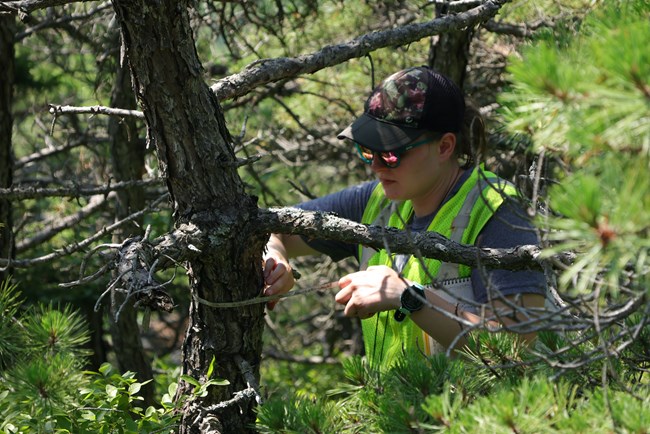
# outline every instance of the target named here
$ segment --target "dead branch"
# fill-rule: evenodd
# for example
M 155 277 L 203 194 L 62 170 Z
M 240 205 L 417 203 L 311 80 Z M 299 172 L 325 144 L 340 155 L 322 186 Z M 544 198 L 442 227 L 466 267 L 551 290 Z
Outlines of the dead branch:
M 316 52 L 292 58 L 287 57 L 257 60 L 248 65 L 239 73 L 223 78 L 210 87 L 220 101 L 241 97 L 248 94 L 257 87 L 270 83 L 292 78 L 302 74 L 311 74 L 327 67 L 334 66 L 354 58 L 361 58 L 372 52 L 382 48 L 405 45 L 418 40 L 451 31 L 479 25 L 494 16 L 504 4 L 511 0 L 487 0 L 470 10 L 454 15 L 448 15 L 423 23 L 406 25 L 398 28 L 370 33 L 344 43 L 327 46 Z M 134 110 L 114 109 L 100 106 L 88 107 L 56 106 L 52 105 L 50 111 L 54 115 L 68 113 L 102 114 L 118 116 L 131 116 L 143 118 L 143 112 Z
M 99 298 L 96 304 L 97 310 L 103 297 L 112 291 L 120 291 L 126 294 L 124 301 L 117 311 L 116 316 L 116 322 L 123 308 L 135 298 L 134 306 L 159 311 L 172 312 L 174 305 L 173 299 L 164 289 L 173 283 L 176 274 L 166 282 L 160 284 L 154 277 L 155 273 L 180 264 L 200 254 L 201 250 L 196 245 L 203 247 L 207 242 L 204 238 L 205 234 L 192 224 L 182 224 L 177 230 L 151 241 L 148 236 L 148 230 L 144 237 L 136 237 L 127 239 L 120 245 L 107 246 L 118 250 L 110 259 L 113 263 L 109 268 L 117 270 L 118 274 L 109 284 L 106 290 Z
M 144 119 L 144 114 L 140 111 L 106 107 L 104 106 L 78 107 L 66 105 L 65 106 L 50 104 L 50 113 L 56 116 L 63 114 L 88 114 L 92 115 L 101 114 L 120 117 L 135 117 L 140 119 Z
M 516 24 L 493 20 L 489 20 L 482 26 L 487 30 L 493 33 L 500 34 L 510 35 L 523 38 L 531 38 L 535 32 L 541 28 L 555 27 L 555 23 L 543 20 L 539 20 L 534 22 L 522 24 Z
M 107 196 L 101 195 L 91 196 L 88 204 L 74 214 L 67 216 L 63 218 L 59 217 L 54 218 L 44 224 L 46 229 L 40 231 L 30 238 L 24 239 L 16 243 L 16 253 L 21 253 L 52 238 L 64 230 L 72 227 L 87 217 L 102 209 L 111 200 L 116 196 L 116 192 L 110 192 Z
M 457 12 L 466 10 L 473 7 L 479 6 L 483 1 L 481 0 L 459 0 L 455 1 L 441 0 L 431 0 L 428 5 L 442 6 L 440 7 L 446 8 L 447 12 Z
M 426 257 L 475 267 L 479 265 L 489 268 L 498 268 L 510 270 L 532 269 L 539 270 L 545 259 L 541 256 L 542 250 L 536 245 L 526 245 L 508 249 L 498 249 L 482 248 L 456 243 L 434 232 L 412 234 L 392 228 L 361 224 L 340 218 L 330 213 L 316 212 L 287 207 L 283 208 L 260 209 L 253 223 L 257 231 L 265 233 L 291 233 L 309 237 L 333 240 L 365 245 L 379 249 L 388 247 L 392 253 L 410 254 L 417 249 Z M 151 250 L 151 258 L 166 257 L 179 262 L 191 259 L 201 252 L 210 251 L 213 242 L 218 243 L 219 233 L 213 235 L 193 224 L 183 224 L 177 229 L 150 242 L 146 248 Z M 558 254 L 554 258 L 564 263 L 572 263 L 573 254 Z M 210 221 L 210 216 L 197 216 L 197 221 Z M 162 269 L 173 262 L 167 261 L 158 265 Z
M 11 266 L 17 268 L 26 268 L 34 265 L 46 263 L 51 261 L 84 249 L 88 247 L 93 243 L 116 230 L 118 228 L 137 219 L 146 214 L 153 211 L 158 205 L 168 198 L 168 194 L 166 193 L 153 202 L 148 207 L 129 216 L 111 225 L 104 228 L 85 240 L 68 245 L 49 254 L 34 258 L 18 260 L 12 259 L 0 258 L 0 270 Z
M 174 277 L 164 283 L 158 283 L 153 277 L 156 271 L 156 266 L 158 259 L 151 255 L 151 245 L 146 238 L 136 237 L 125 241 L 118 251 L 116 262 L 118 275 L 110 284 L 102 296 L 113 290 L 118 290 L 127 294 L 121 306 L 117 310 L 115 318 L 116 323 L 123 309 L 131 300 L 135 298 L 134 307 L 142 307 L 153 310 L 162 310 L 168 312 L 173 310 L 174 303 L 172 298 L 164 289 L 173 282 Z M 95 307 L 97 311 L 101 297 Z
M 220 100 L 235 98 L 248 93 L 255 87 L 268 83 L 303 74 L 310 74 L 322 69 L 342 63 L 350 59 L 363 57 L 375 50 L 391 46 L 401 46 L 423 38 L 454 30 L 458 30 L 477 25 L 493 17 L 508 0 L 489 0 L 470 10 L 454 15 L 449 15 L 423 23 L 407 25 L 399 28 L 370 33 L 345 43 L 327 46 L 317 52 L 292 58 L 261 59 L 250 64 L 240 73 L 232 75 L 221 80 L 211 87 Z
M 50 142 L 52 140 L 51 136 L 45 136 L 46 145 L 47 147 L 43 149 L 21 158 L 14 162 L 14 168 L 17 169 L 30 165 L 38 161 L 59 153 L 61 153 L 77 147 L 92 144 L 105 143 L 109 141 L 108 137 L 92 137 L 94 138 L 84 137 L 78 138 L 63 145 L 56 146 Z
M 417 249 L 425 257 L 438 259 L 442 261 L 462 264 L 475 267 L 479 264 L 485 267 L 513 270 L 531 269 L 542 270 L 543 259 L 541 255 L 542 251 L 538 246 L 530 245 L 507 249 L 493 249 L 462 245 L 451 241 L 437 233 L 429 232 L 410 234 L 400 230 L 351 222 L 329 213 L 303 211 L 295 208 L 275 208 L 258 211 L 257 228 L 270 233 L 289 233 L 302 235 L 308 237 L 342 241 L 382 249 L 387 247 L 392 253 L 410 254 Z M 572 263 L 573 255 L 566 253 L 554 257 L 562 263 Z
M 19 13 L 22 19 L 24 15 L 27 15 L 37 10 L 74 3 L 90 2 L 95 0 L 14 0 L 12 1 L 4 1 L 0 2 L 0 13 Z
M 242 357 L 239 355 L 235 355 L 235 360 L 239 367 L 243 377 L 247 383 L 248 388 L 253 390 L 255 393 L 255 399 L 258 405 L 262 405 L 263 401 L 262 397 L 260 393 L 260 388 L 256 378 L 254 374 L 250 364 Z
M 306 211 L 294 208 L 279 208 L 273 209 L 259 210 L 257 218 L 252 223 L 258 231 L 269 233 L 290 233 L 367 245 L 379 249 L 388 246 L 393 253 L 412 253 L 416 248 L 420 250 L 423 256 L 473 266 L 481 265 L 487 267 L 515 270 L 526 269 L 539 269 L 543 261 L 539 246 L 521 246 L 511 249 L 480 249 L 476 247 L 455 243 L 436 233 L 409 234 L 404 231 L 376 226 L 369 226 L 349 221 L 327 213 Z M 155 263 L 158 271 L 192 259 L 203 252 L 208 252 L 219 243 L 220 235 L 200 228 L 193 223 L 181 225 L 173 231 L 150 241 L 146 238 L 127 240 L 121 245 L 117 269 L 132 267 L 129 259 L 136 257 L 142 260 L 142 265 L 132 269 L 129 286 L 140 288 L 151 284 L 151 267 Z M 196 216 L 198 222 L 209 218 L 209 216 Z M 570 261 L 570 255 L 560 256 L 563 260 Z M 133 250 L 129 254 L 124 249 Z M 212 303 L 205 299 L 204 304 Z
M 144 187 L 154 185 L 162 185 L 163 179 L 150 179 L 148 180 L 137 180 L 112 183 L 102 186 L 92 186 L 88 187 L 76 186 L 57 188 L 18 187 L 0 188 L 0 199 L 15 200 L 21 200 L 48 197 L 73 197 L 90 196 L 100 194 L 107 194 L 114 191 L 124 190 L 134 187 Z
M 54 19 L 46 20 L 40 22 L 33 26 L 26 29 L 15 36 L 15 41 L 20 41 L 41 30 L 49 28 L 55 28 L 64 27 L 69 24 L 78 21 L 85 20 L 91 18 L 101 11 L 111 8 L 111 2 L 105 2 L 83 14 L 74 14 Z M 2 10 L 2 3 L 0 3 L 0 10 Z M 66 3 L 73 3 L 70 1 Z

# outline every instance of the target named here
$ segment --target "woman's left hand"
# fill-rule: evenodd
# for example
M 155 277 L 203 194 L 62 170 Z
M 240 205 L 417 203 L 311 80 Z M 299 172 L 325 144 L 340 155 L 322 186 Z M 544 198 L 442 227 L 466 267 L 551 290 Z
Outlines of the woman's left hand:
M 395 272 L 391 267 L 383 266 L 371 266 L 366 270 L 349 274 L 341 278 L 338 283 L 341 289 L 335 296 L 336 302 L 345 305 L 344 314 L 349 317 L 357 316 L 363 319 L 368 318 L 378 312 L 396 309 L 401 306 L 400 297 L 404 290 L 409 284 Z

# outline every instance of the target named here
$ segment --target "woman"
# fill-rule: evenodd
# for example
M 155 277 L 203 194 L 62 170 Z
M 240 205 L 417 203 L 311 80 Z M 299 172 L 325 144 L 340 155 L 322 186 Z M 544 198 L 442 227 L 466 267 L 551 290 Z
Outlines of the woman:
M 372 92 L 366 103 L 364 113 L 337 137 L 353 142 L 363 162 L 369 165 L 378 180 L 298 205 L 302 209 L 334 212 L 341 217 L 367 224 L 379 224 L 417 232 L 426 230 L 435 231 L 455 241 L 484 247 L 503 248 L 538 242 L 516 201 L 514 188 L 479 166 L 474 167 L 472 157 L 484 142 L 484 124 L 477 112 L 466 108 L 460 89 L 448 78 L 425 67 L 414 67 L 397 72 L 386 79 Z M 269 242 L 265 263 L 266 295 L 288 292 L 295 284 L 288 258 L 309 254 L 326 253 L 336 260 L 353 255 L 359 258 L 361 271 L 340 277 L 336 302 L 345 305 L 344 315 L 362 317 L 366 355 L 371 363 L 388 364 L 403 351 L 417 351 L 431 354 L 456 342 L 457 347 L 467 343 L 460 334 L 462 326 L 454 316 L 476 324 L 484 320 L 477 312 L 498 310 L 501 324 L 517 321 L 516 306 L 539 307 L 544 305 L 545 281 L 543 274 L 529 271 L 482 270 L 403 255 L 323 240 L 304 240 L 301 236 L 273 234 Z M 442 284 L 448 291 L 433 291 Z

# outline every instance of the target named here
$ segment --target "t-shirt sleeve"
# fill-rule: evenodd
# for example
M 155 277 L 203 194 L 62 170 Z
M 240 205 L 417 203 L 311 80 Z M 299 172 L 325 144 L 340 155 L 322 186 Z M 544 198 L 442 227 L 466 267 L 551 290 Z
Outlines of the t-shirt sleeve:
M 320 211 L 333 213 L 339 217 L 356 222 L 361 222 L 366 205 L 374 188 L 377 184 L 377 180 L 358 185 L 352 186 L 335 193 L 295 205 L 301 209 L 311 211 Z M 317 239 L 309 239 L 303 236 L 303 240 L 312 248 L 331 257 L 335 261 L 352 256 L 357 257 L 357 245 L 337 241 Z
M 533 226 L 527 217 L 524 210 L 516 200 L 508 198 L 495 213 L 480 233 L 476 243 L 477 247 L 498 248 L 510 248 L 521 245 L 538 245 L 539 241 Z M 532 293 L 544 296 L 546 292 L 546 280 L 544 274 L 540 272 L 527 270 L 523 271 L 514 271 L 494 269 L 472 269 L 472 284 L 476 301 L 480 303 L 487 303 L 489 290 L 492 300 L 507 295 Z

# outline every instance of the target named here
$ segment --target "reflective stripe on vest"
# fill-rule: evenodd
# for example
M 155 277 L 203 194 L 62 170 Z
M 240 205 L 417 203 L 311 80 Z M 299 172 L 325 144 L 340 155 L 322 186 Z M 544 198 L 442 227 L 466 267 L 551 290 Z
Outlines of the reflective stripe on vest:
M 439 209 L 427 230 L 436 232 L 456 242 L 470 245 L 474 244 L 480 232 L 507 196 L 516 196 L 516 190 L 513 185 L 480 168 L 475 168 L 456 194 Z M 473 300 L 473 293 L 469 279 L 472 270 L 469 266 L 441 262 L 435 259 L 424 258 L 420 261 L 413 256 L 390 255 L 384 250 L 377 251 L 371 248 L 359 246 L 360 269 L 364 269 L 373 265 L 387 265 L 401 271 L 404 278 L 431 286 L 433 278 L 438 282 L 443 279 L 447 292 L 440 291 L 439 295 L 454 304 L 459 300 L 466 299 Z M 429 355 L 441 351 L 442 347 L 412 322 L 410 318 L 400 323 L 392 319 L 393 312 L 382 312 L 369 319 L 363 320 L 362 325 L 367 358 L 371 366 L 388 366 L 402 351 L 415 351 Z M 412 217 L 413 209 L 410 201 L 395 203 L 386 199 L 382 185 L 378 184 L 372 193 L 364 211 L 362 223 L 393 227 L 402 230 Z M 448 290 L 451 286 L 457 298 L 451 297 Z

